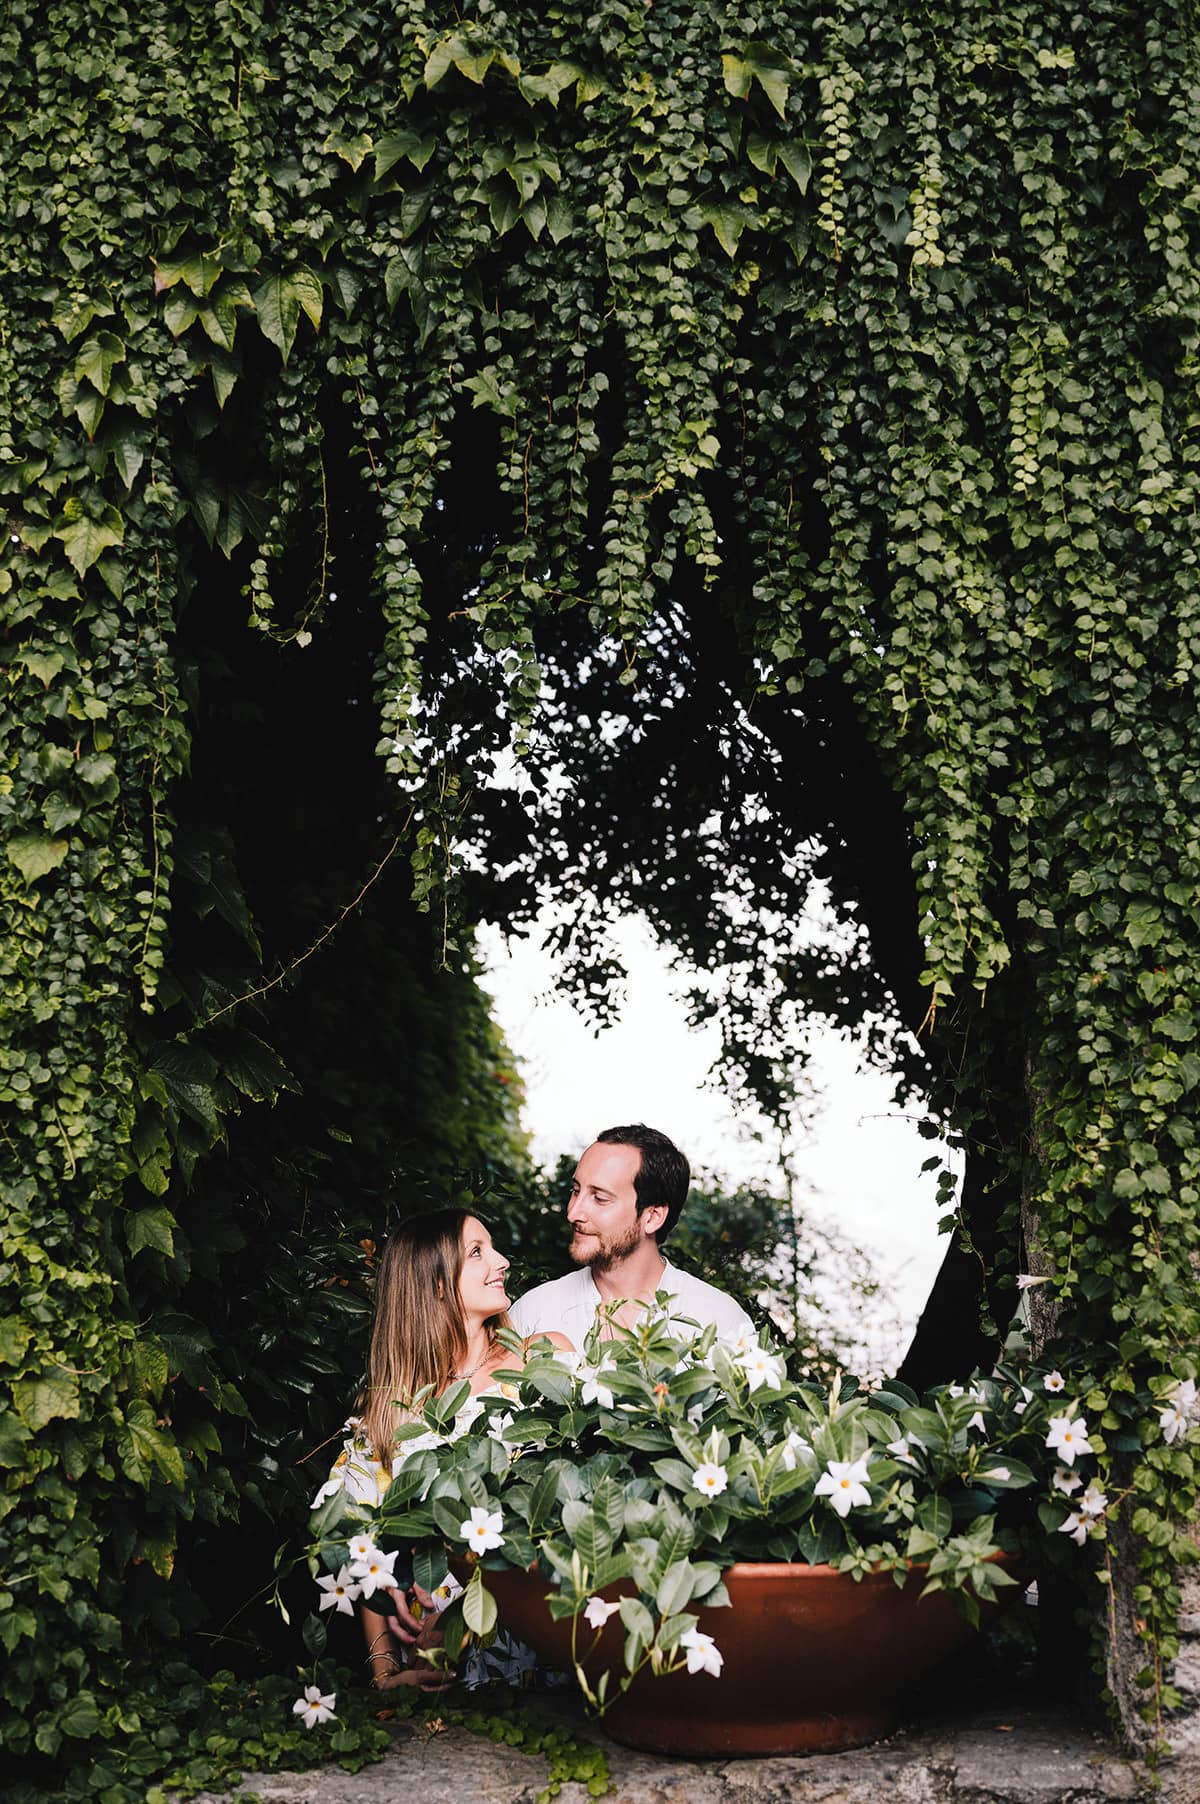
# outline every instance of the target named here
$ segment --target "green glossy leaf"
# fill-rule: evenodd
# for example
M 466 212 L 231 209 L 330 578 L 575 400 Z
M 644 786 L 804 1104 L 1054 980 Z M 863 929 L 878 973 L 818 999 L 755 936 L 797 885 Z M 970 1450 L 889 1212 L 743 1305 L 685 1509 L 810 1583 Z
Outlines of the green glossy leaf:
M 28 884 L 56 869 L 64 862 L 69 850 L 69 840 L 39 834 L 17 835 L 7 841 L 5 849 L 8 860 L 19 869 Z

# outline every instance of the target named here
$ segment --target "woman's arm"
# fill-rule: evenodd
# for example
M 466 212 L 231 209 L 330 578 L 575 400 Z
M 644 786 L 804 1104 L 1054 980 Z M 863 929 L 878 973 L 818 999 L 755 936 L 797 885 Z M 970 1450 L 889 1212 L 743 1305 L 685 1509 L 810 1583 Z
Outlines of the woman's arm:
M 397 1636 L 390 1621 L 377 1611 L 359 1606 L 367 1648 L 367 1661 L 371 1682 L 378 1689 L 389 1689 L 404 1685 L 418 1686 L 423 1689 L 441 1689 L 455 1682 L 455 1673 L 441 1670 L 420 1659 L 410 1667 L 405 1666 L 402 1650 L 397 1644 Z M 400 1634 L 400 1639 L 411 1643 L 415 1648 L 440 1646 L 443 1638 L 430 1600 L 418 1589 L 417 1594 L 424 1608 L 427 1600 L 429 1609 L 423 1623 L 413 1623 L 419 1632 L 411 1635 Z M 400 1592 L 392 1592 L 394 1607 L 401 1599 Z

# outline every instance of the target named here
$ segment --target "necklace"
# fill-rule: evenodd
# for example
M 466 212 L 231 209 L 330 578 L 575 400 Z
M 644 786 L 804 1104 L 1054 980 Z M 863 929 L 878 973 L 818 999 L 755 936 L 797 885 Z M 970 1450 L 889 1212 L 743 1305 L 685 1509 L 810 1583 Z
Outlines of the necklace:
M 476 1364 L 468 1370 L 454 1373 L 453 1378 L 455 1382 L 468 1380 L 478 1373 L 493 1355 L 494 1349 L 493 1343 L 489 1342 L 484 1354 Z

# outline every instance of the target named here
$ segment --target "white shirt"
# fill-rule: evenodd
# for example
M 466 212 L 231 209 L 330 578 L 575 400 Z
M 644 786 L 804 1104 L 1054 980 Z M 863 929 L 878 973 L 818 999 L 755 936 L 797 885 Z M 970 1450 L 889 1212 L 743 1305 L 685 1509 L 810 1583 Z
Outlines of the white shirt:
M 524 1337 L 552 1331 L 561 1332 L 579 1352 L 603 1302 L 589 1269 L 583 1266 L 558 1279 L 542 1284 L 520 1298 L 509 1312 L 514 1328 Z M 679 1304 L 671 1314 L 704 1327 L 713 1323 L 722 1336 L 748 1332 L 757 1339 L 751 1319 L 730 1296 L 704 1281 L 667 1263 L 656 1289 L 668 1292 Z

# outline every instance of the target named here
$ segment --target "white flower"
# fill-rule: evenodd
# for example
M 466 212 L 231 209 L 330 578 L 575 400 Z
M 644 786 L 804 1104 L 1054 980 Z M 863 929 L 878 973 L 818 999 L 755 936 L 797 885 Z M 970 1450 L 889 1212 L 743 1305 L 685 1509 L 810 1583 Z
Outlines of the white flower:
M 294 1703 L 292 1712 L 302 1716 L 306 1727 L 311 1729 L 316 1725 L 333 1719 L 335 1715 L 336 1692 L 323 1696 L 317 1686 L 307 1686 L 303 1697 Z
M 870 1455 L 853 1462 L 829 1461 L 826 1472 L 819 1477 L 814 1488 L 814 1495 L 827 1496 L 832 1508 L 844 1518 L 854 1506 L 870 1506 L 871 1498 L 866 1485 Z
M 693 1628 L 680 1637 L 679 1646 L 686 1651 L 687 1671 L 692 1674 L 703 1671 L 719 1677 L 723 1664 L 723 1656 L 710 1636 Z
M 693 1474 L 692 1481 L 693 1488 L 703 1496 L 709 1498 L 717 1496 L 727 1488 L 728 1479 L 726 1467 L 715 1463 L 707 1462 L 700 1465 Z
M 696 1402 L 688 1408 L 686 1414 L 688 1422 L 694 1426 L 699 1426 L 704 1416 L 704 1406 L 702 1402 Z
M 351 1539 L 349 1543 L 349 1556 L 351 1567 L 367 1560 L 377 1552 L 372 1536 L 364 1532 Z
M 984 1481 L 1008 1482 L 1011 1478 L 1011 1472 L 1009 1468 L 1001 1464 L 979 1474 Z
M 316 1582 L 324 1594 L 319 1601 L 319 1610 L 334 1608 L 340 1613 L 354 1615 L 353 1602 L 360 1594 L 361 1587 L 354 1582 L 348 1566 L 343 1565 L 336 1576 L 323 1574 Z
M 433 1599 L 435 1611 L 440 1614 L 458 1597 L 462 1595 L 464 1588 L 453 1575 L 448 1572 L 440 1583 L 430 1594 Z
M 1191 1414 L 1197 1413 L 1198 1401 L 1197 1386 L 1194 1380 L 1189 1379 L 1179 1381 L 1171 1394 L 1171 1400 L 1179 1407 Z
M 1033 1399 L 1033 1392 L 1027 1387 L 1020 1385 L 1020 1400 L 1014 1404 L 1014 1413 L 1019 1416 L 1024 1414 L 1029 1404 Z
M 1057 1454 L 1067 1466 L 1073 1465 L 1076 1457 L 1092 1453 L 1092 1449 L 1088 1439 L 1086 1419 L 1082 1416 L 1073 1419 L 1066 1416 L 1051 1417 L 1045 1445 Z
M 1168 1406 L 1159 1414 L 1159 1423 L 1165 1439 L 1170 1444 L 1185 1435 L 1199 1414 L 1196 1383 L 1191 1379 L 1177 1382 L 1165 1400 Z
M 956 1399 L 966 1395 L 965 1388 L 958 1384 L 952 1384 L 947 1387 L 946 1395 L 952 1398 Z
M 488 1425 L 487 1431 L 489 1438 L 503 1445 L 509 1445 L 504 1439 L 505 1431 L 513 1425 L 514 1416 L 512 1411 L 506 1411 L 502 1414 L 493 1416 Z
M 1065 1380 L 1060 1372 L 1055 1370 L 1045 1376 L 1043 1382 L 1045 1391 L 1056 1394 L 1062 1392 L 1065 1388 Z
M 1035 1287 L 1054 1281 L 1050 1275 L 1043 1275 L 1019 1274 L 1016 1281 L 1019 1292 L 1024 1292 Z
M 598 1596 L 592 1596 L 584 1612 L 584 1618 L 589 1627 L 596 1630 L 601 1629 L 610 1617 L 619 1611 L 619 1604 L 615 1602 L 608 1602 Z
M 329 1478 L 318 1490 L 310 1506 L 310 1510 L 315 1510 L 325 1501 L 343 1489 L 345 1485 L 345 1465 L 334 1468 Z
M 1159 1413 L 1159 1424 L 1167 1444 L 1173 1444 L 1175 1440 L 1185 1435 L 1191 1424 L 1189 1413 L 1173 1404 Z
M 1088 1526 L 1086 1520 L 1076 1513 L 1072 1511 L 1060 1525 L 1058 1532 L 1068 1534 L 1079 1545 L 1083 1545 L 1086 1540 L 1088 1532 Z
M 914 1465 L 917 1463 L 912 1454 L 910 1437 L 903 1436 L 888 1445 L 886 1449 L 898 1462 Z
M 969 1419 L 967 1425 L 967 1430 L 976 1429 L 981 1433 L 986 1432 L 984 1418 L 981 1410 L 976 1410 Z
M 1094 1482 L 1089 1484 L 1078 1504 L 1079 1513 L 1085 1518 L 1096 1518 L 1104 1514 L 1108 1501 L 1107 1497 Z
M 603 1408 L 612 1409 L 615 1405 L 612 1391 L 600 1381 L 605 1373 L 616 1369 L 607 1362 L 602 1361 L 597 1367 L 580 1366 L 577 1373 L 577 1378 L 581 1385 L 581 1401 L 585 1404 L 596 1402 Z
M 398 1555 L 398 1549 L 386 1555 L 373 1547 L 368 1556 L 354 1562 L 349 1569 L 350 1578 L 358 1582 L 364 1600 L 371 1598 L 376 1591 L 395 1584 L 394 1564 Z
M 757 1346 L 740 1360 L 740 1365 L 747 1378 L 751 1393 L 765 1383 L 777 1389 L 783 1385 L 785 1370 L 783 1361 Z
M 476 1506 L 471 1509 L 470 1516 L 460 1524 L 459 1533 L 473 1551 L 480 1554 L 501 1546 L 505 1540 L 500 1531 L 503 1524 L 502 1513 L 498 1510 L 490 1512 L 484 1507 Z
M 718 1342 L 734 1360 L 740 1362 L 760 1351 L 757 1335 L 752 1330 L 744 1329 L 733 1335 L 718 1337 Z
M 808 1441 L 795 1430 L 791 1430 L 783 1444 L 780 1462 L 787 1471 L 795 1471 L 799 1458 L 812 1454 L 812 1449 Z
M 1079 1474 L 1059 1465 L 1054 1474 L 1052 1480 L 1053 1488 L 1067 1495 L 1071 1494 L 1080 1488 L 1083 1482 Z

